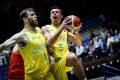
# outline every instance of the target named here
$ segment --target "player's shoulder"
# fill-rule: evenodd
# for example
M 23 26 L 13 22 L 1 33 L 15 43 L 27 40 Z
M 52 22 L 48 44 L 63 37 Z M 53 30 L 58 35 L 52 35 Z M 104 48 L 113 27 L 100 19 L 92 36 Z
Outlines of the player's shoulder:
M 25 36 L 27 34 L 24 32 L 18 32 L 20 33 L 16 33 L 19 34 L 21 36 Z
M 12 36 L 15 37 L 21 37 L 25 35 L 25 33 L 23 32 L 20 32 L 16 33 Z
M 50 25 L 45 25 L 41 27 L 41 30 L 44 31 L 48 30 L 48 26 Z
M 43 26 L 41 27 L 43 28 L 47 28 L 51 25 L 48 24 Z
M 16 36 L 13 36 L 13 37 L 18 39 L 22 41 L 26 38 L 27 34 L 24 32 L 19 32 L 14 35 Z

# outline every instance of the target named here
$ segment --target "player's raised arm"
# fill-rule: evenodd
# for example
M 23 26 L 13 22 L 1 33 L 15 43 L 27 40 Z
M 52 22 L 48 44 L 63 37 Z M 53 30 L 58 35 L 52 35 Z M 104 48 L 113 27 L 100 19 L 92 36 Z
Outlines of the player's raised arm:
M 79 33 L 81 26 L 82 28 L 82 23 L 80 18 L 78 16 L 72 15 L 67 16 L 70 17 L 71 17 L 72 21 L 71 25 L 69 25 L 71 26 L 65 29 L 68 30 L 68 40 L 75 44 L 75 45 L 80 46 L 82 43 L 81 38 Z

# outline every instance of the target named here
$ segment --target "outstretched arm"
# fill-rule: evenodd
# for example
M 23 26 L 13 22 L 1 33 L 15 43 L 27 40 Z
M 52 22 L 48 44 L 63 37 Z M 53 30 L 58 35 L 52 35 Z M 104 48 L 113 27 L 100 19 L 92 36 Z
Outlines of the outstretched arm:
M 6 40 L 6 41 L 1 44 L 0 45 L 0 53 L 7 48 L 11 47 L 20 42 L 26 40 L 24 39 L 25 33 L 19 32 L 21 33 L 18 33 L 14 35 L 10 38 Z

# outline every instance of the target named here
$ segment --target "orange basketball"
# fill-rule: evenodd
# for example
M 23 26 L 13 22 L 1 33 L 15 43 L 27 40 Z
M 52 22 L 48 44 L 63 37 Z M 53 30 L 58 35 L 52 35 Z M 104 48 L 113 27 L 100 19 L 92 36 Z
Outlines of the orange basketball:
M 75 29 L 75 28 L 80 26 L 81 24 L 81 20 L 78 16 L 74 15 L 70 15 L 66 17 L 70 17 L 72 20 L 71 26 L 68 28 L 66 29 L 69 31 L 71 31 Z

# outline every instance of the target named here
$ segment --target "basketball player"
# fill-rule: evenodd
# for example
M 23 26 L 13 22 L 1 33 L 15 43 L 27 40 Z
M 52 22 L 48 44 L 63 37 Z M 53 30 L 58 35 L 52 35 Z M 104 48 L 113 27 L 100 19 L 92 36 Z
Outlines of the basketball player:
M 75 34 L 68 32 L 67 33 L 66 27 L 68 27 L 71 25 L 65 25 L 69 23 L 64 21 L 61 24 L 61 20 L 63 17 L 62 10 L 56 6 L 52 8 L 50 14 L 51 24 L 49 25 L 43 26 L 42 29 L 41 29 L 45 37 L 47 45 L 48 45 L 48 47 L 53 49 L 53 54 L 52 54 L 55 59 L 55 65 L 54 63 L 51 69 L 53 72 L 53 74 L 56 80 L 68 80 L 68 78 L 66 72 L 67 71 L 72 69 L 70 69 L 72 66 L 75 73 L 79 80 L 87 80 L 83 67 L 81 63 L 78 59 L 76 55 L 74 54 L 76 53 L 70 52 L 69 53 L 68 47 L 67 40 L 69 40 L 75 44 L 79 46 L 80 44 L 81 46 L 81 40 L 79 38 L 79 32 L 76 32 L 80 30 L 76 30 Z M 63 20 L 67 20 L 66 19 L 70 22 L 71 22 L 71 19 L 68 19 L 68 17 Z
M 17 46 L 15 46 L 12 51 L 11 54 L 9 67 L 8 72 L 8 80 L 24 80 L 24 62 L 20 53 Z
M 43 36 L 39 27 L 35 27 L 38 25 L 37 17 L 33 8 L 29 8 L 22 10 L 22 12 L 20 13 L 20 17 L 23 22 L 24 26 L 23 30 L 21 32 L 17 33 L 3 43 L 1 44 L 0 45 L 0 52 L 1 52 L 5 49 L 9 47 L 15 46 L 14 45 L 18 47 L 19 52 L 20 52 L 24 62 L 25 75 L 25 79 L 23 80 L 54 80 L 54 78 L 51 72 L 50 73 L 49 57 L 46 46 L 45 39 Z

